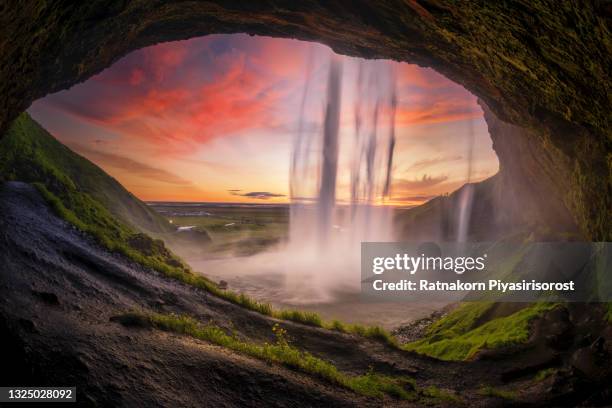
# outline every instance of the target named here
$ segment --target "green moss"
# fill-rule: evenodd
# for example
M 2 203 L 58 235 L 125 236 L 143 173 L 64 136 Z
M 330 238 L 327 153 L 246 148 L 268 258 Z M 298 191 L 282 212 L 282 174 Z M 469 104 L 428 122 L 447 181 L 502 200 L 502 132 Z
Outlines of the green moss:
M 396 348 L 400 347 L 398 340 L 396 338 L 383 328 L 379 326 L 365 326 L 357 324 L 347 324 L 336 320 L 329 322 L 322 322 L 322 327 L 340 332 L 354 334 L 364 337 L 378 340 L 392 347 Z
M 439 321 L 428 330 L 426 337 L 420 340 L 404 345 L 404 349 L 427 355 L 444 360 L 466 360 L 471 358 L 478 352 L 484 349 L 495 349 L 519 344 L 527 342 L 529 338 L 529 323 L 544 312 L 555 307 L 555 304 L 541 303 L 536 303 L 508 316 L 492 319 L 481 325 L 473 326 L 480 315 L 488 308 L 487 304 L 472 304 L 462 307 Z
M 89 234 L 95 238 L 99 244 L 111 251 L 119 253 L 142 265 L 173 277 L 182 276 L 187 274 L 192 275 L 188 267 L 182 261 L 167 250 L 161 241 L 156 241 L 145 235 L 134 231 L 129 227 L 116 220 L 108 210 L 87 194 L 74 190 L 65 190 L 56 194 L 52 192 L 43 184 L 38 182 L 33 184 L 50 205 L 56 214 L 82 231 Z M 136 236 L 149 245 L 145 248 L 133 246 L 133 240 Z
M 345 325 L 344 330 L 349 333 L 353 333 L 365 337 L 379 340 L 393 347 L 400 347 L 397 339 L 384 329 L 379 326 L 373 326 L 351 325 Z
M 169 222 L 131 194 L 120 184 L 101 169 L 83 157 L 75 153 L 58 141 L 43 128 L 30 118 L 27 113 L 23 113 L 12 124 L 8 131 L 0 140 L 0 173 L 4 180 L 15 180 L 32 183 L 37 182 L 45 185 L 47 189 L 64 200 L 68 197 L 67 191 L 73 193 L 86 194 L 105 208 L 116 218 L 133 229 L 155 232 L 170 232 L 175 229 Z M 64 201 L 65 205 L 70 209 L 69 203 Z
M 549 369 L 544 369 L 537 372 L 534 378 L 534 381 L 537 382 L 543 381 L 545 379 L 549 377 L 557 372 L 557 369 L 553 368 L 547 368 Z
M 453 403 L 453 405 L 464 405 L 464 400 L 455 394 L 446 390 L 444 390 L 434 386 L 429 386 L 419 392 L 427 399 L 431 399 L 434 403 L 438 402 L 442 402 Z
M 612 324 L 612 303 L 607 303 L 606 306 L 607 311 L 605 315 L 605 317 L 608 322 L 608 323 Z
M 490 386 L 483 386 L 479 391 L 480 395 L 499 398 L 509 400 L 514 400 L 518 397 L 514 391 L 503 390 Z
M 307 352 L 300 350 L 289 343 L 286 338 L 286 331 L 275 324 L 273 330 L 277 340 L 273 343 L 256 344 L 242 341 L 225 333 L 222 329 L 213 325 L 202 325 L 195 319 L 185 316 L 156 314 L 146 315 L 135 313 L 127 313 L 118 319 L 126 325 L 142 326 L 148 324 L 158 329 L 183 334 L 221 346 L 242 354 L 272 363 L 277 363 L 344 387 L 364 396 L 381 398 L 385 396 L 390 396 L 401 399 L 411 400 L 416 398 L 413 379 L 402 377 L 393 377 L 377 374 L 371 370 L 366 374 L 358 376 L 346 374 L 338 370 L 334 365 Z

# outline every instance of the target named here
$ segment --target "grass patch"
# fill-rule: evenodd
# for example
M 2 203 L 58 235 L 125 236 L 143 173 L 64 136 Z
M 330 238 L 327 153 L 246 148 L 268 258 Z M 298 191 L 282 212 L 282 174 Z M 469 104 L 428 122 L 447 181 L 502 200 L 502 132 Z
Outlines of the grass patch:
M 199 279 L 191 280 L 191 282 L 183 282 L 200 288 L 201 288 L 219 297 L 250 310 L 255 311 L 263 315 L 272 316 L 274 315 L 274 311 L 269 303 L 265 303 L 259 302 L 242 293 L 238 294 L 228 290 L 222 290 L 217 287 L 218 286 L 205 278 L 203 280 Z
M 524 343 L 529 339 L 529 322 L 557 305 L 548 303 L 536 303 L 508 316 L 493 319 L 477 327 L 473 327 L 479 313 L 486 309 L 486 304 L 481 305 L 473 304 L 460 308 L 435 324 L 428 330 L 426 338 L 404 345 L 404 349 L 427 355 L 444 360 L 467 360 L 471 358 L 479 351 L 485 349 L 494 349 Z M 464 321 L 461 316 L 465 316 Z
M 512 391 L 504 390 L 490 386 L 483 386 L 478 392 L 480 395 L 499 398 L 507 400 L 515 400 L 517 397 L 516 392 Z
M 540 382 L 553 375 L 558 371 L 556 368 L 549 368 L 538 371 L 534 377 L 534 381 L 536 382 Z
M 313 312 L 302 311 L 292 310 L 281 310 L 275 313 L 275 317 L 280 319 L 293 321 L 316 327 L 323 327 L 323 322 L 321 318 L 317 313 Z
M 442 402 L 450 402 L 456 405 L 464 405 L 464 400 L 455 394 L 445 390 L 439 388 L 434 386 L 429 386 L 420 391 L 421 396 L 422 395 L 427 399 L 431 399 L 435 402 L 441 401 Z
M 397 339 L 384 329 L 379 326 L 348 325 L 348 333 L 354 333 L 367 338 L 377 339 L 393 347 L 400 347 Z
M 322 322 L 322 327 L 327 329 L 349 334 L 355 334 L 364 337 L 378 340 L 392 347 L 401 348 L 396 338 L 383 328 L 379 326 L 365 326 L 357 324 L 349 324 L 343 323 L 337 320 L 334 320 L 330 322 Z
M 392 347 L 400 347 L 397 339 L 384 329 L 378 326 L 368 326 L 348 324 L 343 323 L 337 320 L 330 322 L 325 322 L 318 313 L 305 311 L 283 309 L 279 310 L 273 309 L 269 303 L 261 303 L 243 294 L 239 294 L 226 290 L 221 290 L 213 283 L 206 279 L 200 282 L 197 275 L 191 275 L 197 278 L 188 283 L 197 286 L 210 292 L 219 297 L 246 308 L 268 316 L 282 320 L 290 321 L 314 327 L 318 327 L 330 330 L 338 331 L 343 333 L 352 334 L 381 341 Z
M 262 345 L 243 341 L 227 334 L 218 327 L 210 324 L 205 326 L 191 317 L 174 315 L 128 313 L 115 319 L 128 326 L 151 326 L 158 329 L 186 335 L 215 344 L 252 357 L 271 363 L 277 363 L 285 366 L 325 380 L 353 391 L 364 396 L 380 398 L 387 396 L 407 400 L 413 400 L 417 398 L 413 380 L 405 377 L 393 377 L 377 374 L 371 370 L 367 373 L 359 376 L 349 375 L 338 370 L 334 365 L 307 352 L 290 345 L 287 339 L 286 331 L 277 325 L 272 328 L 277 340 L 273 343 L 266 343 Z
M 333 330 L 341 332 L 347 332 L 347 330 L 346 325 L 341 322 L 337 320 L 333 320 L 333 321 L 329 323 L 329 327 L 332 331 Z
M 474 328 L 479 318 L 493 306 L 493 302 L 470 302 L 462 304 L 444 317 L 436 321 L 427 328 L 426 332 L 426 336 L 433 338 L 449 338 L 461 335 Z
M 612 324 L 612 303 L 607 303 L 606 306 L 607 310 L 605 316 L 606 319 L 608 323 Z

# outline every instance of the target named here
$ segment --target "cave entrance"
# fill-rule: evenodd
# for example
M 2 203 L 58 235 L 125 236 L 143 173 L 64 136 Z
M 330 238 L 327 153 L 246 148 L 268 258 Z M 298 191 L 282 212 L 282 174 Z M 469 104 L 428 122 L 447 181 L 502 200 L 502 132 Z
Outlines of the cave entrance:
M 355 233 L 345 213 L 355 200 L 355 189 L 368 190 L 367 196 L 359 195 L 359 204 L 375 207 L 369 218 L 383 212 L 391 227 L 376 223 L 378 230 L 389 229 L 378 240 L 406 239 L 411 230 L 401 224 L 406 212 L 435 198 L 449 195 L 468 183 L 477 183 L 496 174 L 499 167 L 480 105 L 472 94 L 433 70 L 409 64 L 386 61 L 369 61 L 335 55 L 327 46 L 293 40 L 235 34 L 209 36 L 159 44 L 132 52 L 109 68 L 81 84 L 36 101 L 29 110 L 34 119 L 72 149 L 100 166 L 139 198 L 147 202 L 182 233 L 202 232 L 211 238 L 213 242 L 175 245 L 172 238 L 155 232 L 196 269 L 217 280 L 228 281 L 231 288 L 279 306 L 298 306 L 323 313 L 325 317 L 365 323 L 379 323 L 384 309 L 387 327 L 397 324 L 396 318 L 407 319 L 406 306 L 381 306 L 381 313 L 374 313 L 375 306 L 367 305 L 371 320 L 355 312 L 355 294 L 342 289 L 323 295 L 301 291 L 305 283 L 294 278 L 297 260 L 296 252 L 277 249 L 291 239 L 291 201 L 307 206 L 318 201 L 322 181 L 328 178 L 320 172 L 327 153 L 320 137 L 328 123 L 331 65 L 339 67 L 337 151 L 333 186 L 334 212 L 341 214 L 328 221 L 332 242 Z M 297 190 L 291 180 L 297 133 L 305 137 L 309 158 L 300 177 L 309 179 Z M 322 285 L 339 287 L 329 279 L 330 273 L 337 277 L 351 265 L 341 262 L 314 266 L 326 270 Z M 352 183 L 356 174 L 366 179 L 376 166 L 380 171 L 370 185 Z M 412 313 L 423 314 L 440 306 L 424 304 L 420 310 L 411 305 Z M 359 126 L 365 135 L 361 151 L 354 145 Z M 315 253 L 305 253 L 302 241 L 297 252 L 306 257 L 317 257 Z M 383 174 L 392 174 L 386 190 Z M 306 269 L 312 269 L 314 264 L 305 259 Z M 393 133 L 392 151 L 388 141 Z

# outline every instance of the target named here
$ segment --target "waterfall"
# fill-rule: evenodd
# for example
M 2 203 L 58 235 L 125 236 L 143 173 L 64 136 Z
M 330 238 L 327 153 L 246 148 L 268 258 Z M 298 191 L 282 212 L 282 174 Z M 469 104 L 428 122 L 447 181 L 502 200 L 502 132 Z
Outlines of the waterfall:
M 318 237 L 321 244 L 326 244 L 328 239 L 332 221 L 332 217 L 336 202 L 336 189 L 338 166 L 338 150 L 340 122 L 341 102 L 341 96 L 342 66 L 340 60 L 336 57 L 332 57 L 330 64 L 327 88 L 327 103 L 324 116 L 322 151 L 322 158 L 320 185 L 318 197 L 318 226 L 319 232 Z
M 385 61 L 356 61 L 347 68 L 357 70 L 355 85 L 347 90 L 354 92 L 355 106 L 342 105 L 343 81 L 345 68 L 339 58 L 328 54 L 326 63 L 317 62 L 326 69 L 325 76 L 308 69 L 303 93 L 299 119 L 291 157 L 290 176 L 291 211 L 288 250 L 293 255 L 287 277 L 288 284 L 301 289 L 292 293 L 304 293 L 305 286 L 310 288 L 309 301 L 316 300 L 324 301 L 333 295 L 333 291 L 355 291 L 359 290 L 360 244 L 365 241 L 393 241 L 392 211 L 381 204 L 388 198 L 390 191 L 395 143 L 396 77 L 392 63 Z M 308 125 L 305 120 L 307 107 L 323 106 L 322 115 L 316 122 L 316 126 Z M 343 125 L 343 119 L 353 114 L 353 129 Z M 349 174 L 348 188 L 339 181 L 341 174 Z
M 470 119 L 468 123 L 469 124 L 468 137 L 468 141 L 467 145 L 468 149 L 467 154 L 467 180 L 465 185 L 461 188 L 459 198 L 457 234 L 456 238 L 457 242 L 466 242 L 469 232 L 469 228 L 473 202 L 474 186 L 471 182 L 472 181 L 473 165 L 474 135 L 473 121 Z

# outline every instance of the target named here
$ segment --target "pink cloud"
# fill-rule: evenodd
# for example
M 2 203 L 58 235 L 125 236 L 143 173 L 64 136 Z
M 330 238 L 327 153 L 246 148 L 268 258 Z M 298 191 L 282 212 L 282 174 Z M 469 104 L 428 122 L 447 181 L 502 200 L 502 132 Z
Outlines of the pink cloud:
M 161 44 L 137 51 L 82 85 L 46 98 L 46 102 L 65 112 L 107 129 L 126 138 L 136 138 L 150 145 L 160 155 L 183 155 L 192 151 L 196 145 L 218 138 L 258 129 L 289 128 L 296 118 L 287 116 L 286 100 L 297 93 L 306 70 L 309 47 L 321 52 L 322 46 L 289 40 L 242 36 L 211 36 L 203 38 Z M 407 64 L 397 64 L 400 99 L 396 117 L 398 124 L 434 123 L 472 118 L 482 115 L 475 98 L 462 88 L 434 71 Z M 350 125 L 353 120 L 346 117 L 345 124 Z

